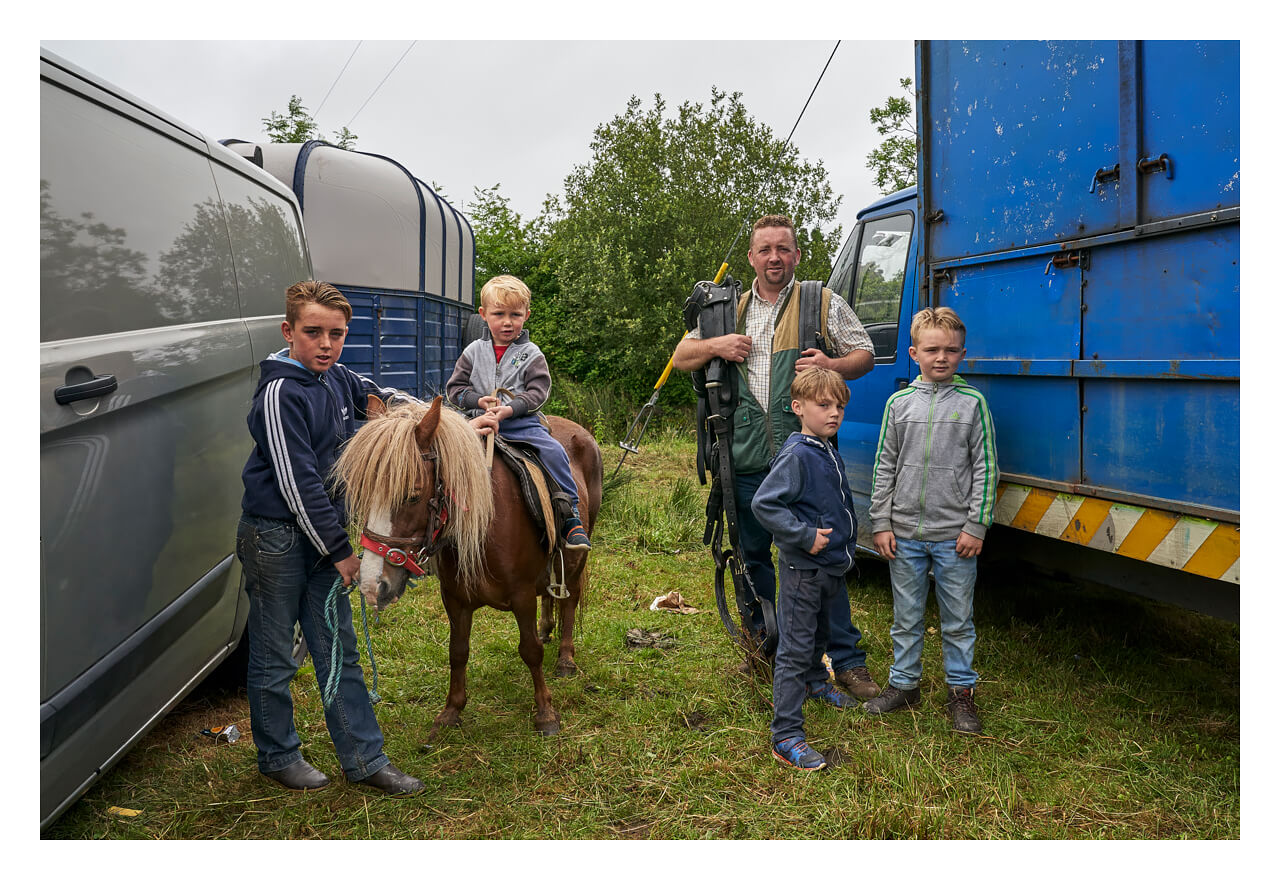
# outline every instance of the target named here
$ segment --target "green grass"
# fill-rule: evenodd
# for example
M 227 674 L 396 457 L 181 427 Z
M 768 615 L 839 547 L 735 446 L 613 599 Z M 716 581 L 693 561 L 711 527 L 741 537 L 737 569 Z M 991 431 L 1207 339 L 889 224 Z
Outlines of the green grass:
M 981 579 L 976 602 L 978 703 L 986 729 L 980 738 L 954 734 L 946 717 L 936 607 L 930 601 L 921 710 L 878 718 L 811 704 L 805 708 L 808 736 L 835 766 L 817 775 L 781 767 L 768 753 L 769 687 L 734 673 L 738 659 L 714 611 L 711 562 L 700 542 L 705 489 L 697 484 L 690 441 L 671 428 L 650 435 L 611 485 L 593 541 L 591 593 L 577 640 L 580 675 L 550 682 L 564 730 L 548 739 L 534 733 L 529 675 L 514 650 L 516 626 L 510 615 L 488 610 L 476 614 L 463 727 L 446 731 L 429 747 L 422 742 L 447 690 L 447 624 L 434 583 L 426 583 L 384 614 L 373 632 L 383 701 L 377 711 L 393 762 L 427 782 L 427 792 L 405 802 L 376 797 L 340 781 L 317 793 L 290 794 L 257 775 L 244 693 L 204 688 L 172 714 L 43 836 L 50 838 L 715 838 L 1236 838 L 1240 836 L 1239 627 L 1122 594 L 1019 578 Z M 890 660 L 891 599 L 885 567 L 865 559 L 850 595 L 874 677 L 884 684 Z M 335 779 L 341 775 L 324 727 L 314 673 L 308 663 L 293 684 L 304 756 Z M 651 599 L 674 588 L 705 613 L 686 615 L 648 611 Z M 673 635 L 673 648 L 629 650 L 624 635 L 633 626 Z M 234 721 L 247 734 L 237 745 L 213 744 L 199 729 Z M 131 820 L 107 815 L 112 805 L 143 811 Z M 606 447 L 606 477 L 621 453 Z

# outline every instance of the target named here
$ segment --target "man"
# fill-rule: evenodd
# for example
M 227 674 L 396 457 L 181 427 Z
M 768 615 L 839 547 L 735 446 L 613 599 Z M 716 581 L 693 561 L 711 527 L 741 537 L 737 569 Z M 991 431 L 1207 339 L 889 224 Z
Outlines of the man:
M 773 603 L 776 593 L 775 571 L 771 556 L 772 537 L 750 510 L 752 501 L 776 451 L 800 423 L 790 408 L 790 385 L 796 374 L 815 367 L 831 369 L 847 380 L 856 379 L 872 370 L 874 349 L 870 339 L 849 304 L 826 289 L 821 300 L 827 302 L 824 334 L 835 353 L 833 357 L 799 339 L 799 297 L 790 295 L 796 290 L 794 273 L 801 257 L 793 222 L 784 215 L 765 215 L 755 222 L 749 241 L 748 261 L 757 276 L 738 304 L 738 332 L 703 340 L 696 328 L 677 345 L 672 364 L 683 371 L 698 370 L 717 357 L 739 365 L 739 412 L 735 418 L 733 456 L 740 545 L 756 592 Z M 839 684 L 860 700 L 871 699 L 881 691 L 866 669 L 866 651 L 858 646 L 862 634 L 852 623 L 847 591 L 838 590 L 827 610 L 830 621 L 829 655 Z M 760 634 L 765 626 L 758 612 L 745 624 Z

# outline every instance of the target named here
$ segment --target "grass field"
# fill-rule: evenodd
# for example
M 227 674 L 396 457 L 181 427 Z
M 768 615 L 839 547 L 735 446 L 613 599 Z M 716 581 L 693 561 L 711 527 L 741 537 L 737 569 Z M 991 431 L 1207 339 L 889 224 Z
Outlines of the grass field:
M 780 765 L 769 752 L 770 687 L 732 671 L 739 661 L 714 611 L 711 562 L 700 542 L 705 491 L 695 480 L 691 441 L 671 432 L 651 438 L 624 466 L 636 476 L 608 492 L 594 541 L 591 593 L 578 637 L 578 677 L 549 680 L 564 728 L 559 737 L 541 738 L 533 730 L 528 672 L 516 653 L 513 617 L 490 610 L 476 614 L 463 725 L 426 747 L 422 741 L 447 692 L 447 622 L 432 581 L 383 614 L 373 631 L 383 702 L 376 708 L 393 762 L 427 782 L 423 795 L 402 801 L 376 797 L 344 782 L 325 731 L 313 669 L 304 664 L 293 687 L 306 758 L 338 781 L 318 793 L 290 794 L 257 775 L 244 690 L 204 687 L 175 711 L 43 836 L 63 839 L 314 838 L 582 839 L 935 838 L 1237 838 L 1240 834 L 1239 627 L 1122 594 L 1038 581 L 980 579 L 976 604 L 978 704 L 987 730 L 978 738 L 953 733 L 946 717 L 936 608 L 930 599 L 922 708 L 881 718 L 807 704 L 808 737 L 835 765 L 809 775 Z M 885 567 L 867 560 L 849 593 L 874 677 L 883 685 L 890 665 L 892 605 Z M 654 597 L 676 588 L 703 613 L 684 615 L 647 610 Z M 628 649 L 625 634 L 634 627 L 670 635 L 669 648 Z M 215 744 L 198 731 L 234 721 L 246 735 L 236 745 Z M 130 819 L 108 814 L 112 805 L 141 811 Z M 606 448 L 606 474 L 612 472 L 620 451 Z

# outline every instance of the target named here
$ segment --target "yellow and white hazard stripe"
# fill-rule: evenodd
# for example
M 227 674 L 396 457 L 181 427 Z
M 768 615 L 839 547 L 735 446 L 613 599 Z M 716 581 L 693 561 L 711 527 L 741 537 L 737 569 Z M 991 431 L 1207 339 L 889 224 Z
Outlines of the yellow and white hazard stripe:
M 1240 525 L 1095 498 L 1002 482 L 998 487 L 994 521 L 1007 526 L 1215 579 L 1239 584 Z

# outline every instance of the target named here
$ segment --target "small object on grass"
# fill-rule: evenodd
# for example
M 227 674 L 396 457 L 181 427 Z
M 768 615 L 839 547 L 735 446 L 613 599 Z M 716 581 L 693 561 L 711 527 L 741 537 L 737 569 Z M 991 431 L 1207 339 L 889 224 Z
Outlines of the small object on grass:
M 112 806 L 107 809 L 107 814 L 127 818 L 133 818 L 141 814 L 141 810 L 126 808 L 116 806 Z
M 671 635 L 656 631 L 651 631 L 638 628 L 630 628 L 626 634 L 626 644 L 628 648 L 634 649 L 651 647 L 661 649 L 668 649 L 675 647 L 675 638 Z
M 207 728 L 201 731 L 203 735 L 213 738 L 216 742 L 236 743 L 242 735 L 235 724 L 229 725 Z
M 656 597 L 649 606 L 649 610 L 656 611 L 669 611 L 684 614 L 691 614 L 700 613 L 700 611 L 687 603 L 678 591 L 672 590 L 666 594 Z

